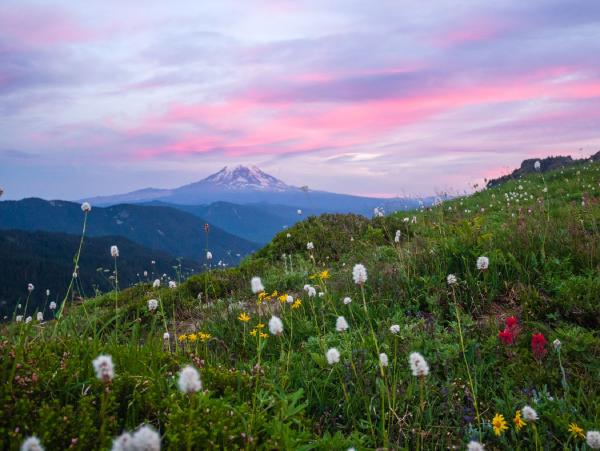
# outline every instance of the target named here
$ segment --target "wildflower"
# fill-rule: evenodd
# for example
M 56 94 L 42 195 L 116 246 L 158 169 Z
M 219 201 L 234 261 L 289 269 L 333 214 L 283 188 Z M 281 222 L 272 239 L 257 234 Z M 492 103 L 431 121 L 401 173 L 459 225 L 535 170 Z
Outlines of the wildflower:
M 247 322 L 251 319 L 249 315 L 248 316 L 245 312 L 241 312 L 239 316 L 238 315 L 238 320 L 240 320 L 242 322 Z
M 156 310 L 158 306 L 158 301 L 155 299 L 151 299 L 147 301 L 148 309 L 152 312 Z
M 188 365 L 183 368 L 179 374 L 178 383 L 179 390 L 183 393 L 188 394 L 194 393 L 199 391 L 202 389 L 202 385 L 198 371 L 192 366 Z
M 37 312 L 36 318 L 38 322 L 42 322 L 43 320 L 43 313 L 41 312 Z
M 496 414 L 492 420 L 492 424 L 494 432 L 497 436 L 499 436 L 505 432 L 508 428 L 507 423 L 505 420 L 504 416 L 502 414 L 496 413 Z
M 476 441 L 470 441 L 467 445 L 467 451 L 484 451 L 484 446 L 480 443 Z
M 329 279 L 330 275 L 328 270 L 325 270 L 319 273 L 319 277 L 323 280 L 325 280 Z
M 48 297 L 50 295 L 50 291 L 48 288 L 46 291 L 46 296 Z
M 253 293 L 256 294 L 260 293 L 265 291 L 265 289 L 260 278 L 261 277 L 253 277 L 251 280 L 251 288 Z
M 81 210 L 85 213 L 87 213 L 91 211 L 91 207 L 90 203 L 86 202 L 85 202 L 81 204 Z
M 292 309 L 298 309 L 301 305 L 301 301 L 302 300 L 298 299 L 292 304 Z
M 364 285 L 364 284 L 367 280 L 367 272 L 365 267 L 361 264 L 356 264 L 353 269 L 353 273 L 352 271 L 354 283 L 358 285 Z
M 23 315 L 17 315 L 15 319 L 16 322 L 19 323 L 17 322 L 22 322 L 23 320 Z
M 212 338 L 212 335 L 209 333 L 203 332 L 199 332 L 198 334 L 198 338 L 203 342 L 207 341 Z
M 335 348 L 330 348 L 326 353 L 326 357 L 329 365 L 332 365 L 336 363 L 339 363 L 340 359 L 340 352 Z
M 292 304 L 294 301 L 293 296 L 289 295 L 286 296 L 286 301 L 288 304 Z
M 498 337 L 502 343 L 506 345 L 510 345 L 513 344 L 514 340 L 514 336 L 512 332 L 507 328 L 506 328 L 498 333 Z
M 523 407 L 522 412 L 523 418 L 528 421 L 535 421 L 539 419 L 537 412 L 532 408 L 527 405 Z
M 26 439 L 22 444 L 20 449 L 22 450 L 20 451 L 44 451 L 44 449 L 39 440 L 36 436 L 31 436 Z
M 111 256 L 114 258 L 120 257 L 119 256 L 119 250 L 117 246 L 116 245 L 112 245 L 110 249 Z
M 261 332 L 259 334 L 260 338 L 268 338 L 268 334 Z
M 336 331 L 339 332 L 343 332 L 347 330 L 348 330 L 349 326 L 346 320 L 343 316 L 339 316 L 336 321 Z
M 423 377 L 429 375 L 429 367 L 426 361 L 422 355 L 417 352 L 412 352 L 409 357 L 409 361 L 411 369 L 413 376 L 418 377 Z
M 306 246 L 307 250 L 314 250 L 314 246 L 313 242 L 308 242 Z
M 353 300 L 349 297 L 345 297 L 343 300 L 343 304 L 346 305 L 350 304 L 352 301 Z
M 184 334 L 185 335 L 180 335 L 178 338 L 178 339 L 180 342 L 184 342 L 186 340 L 187 336 Z
M 512 316 L 507 318 L 506 317 L 505 323 L 506 327 L 507 327 L 512 331 L 517 327 L 518 323 L 518 321 L 516 317 Z
M 29 283 L 27 287 L 27 288 L 30 293 L 35 290 L 33 289 L 35 288 L 33 284 Z
M 52 301 L 51 303 L 50 301 L 49 308 L 50 310 L 54 310 L 58 307 L 57 306 L 56 302 Z
M 389 329 L 392 334 L 398 334 L 400 331 L 400 326 L 396 324 L 394 325 L 392 325 Z
M 283 324 L 280 318 L 276 316 L 272 316 L 268 323 L 269 327 L 269 330 L 272 335 L 280 336 L 283 332 Z
M 521 410 L 517 410 L 515 414 L 515 416 L 513 420 L 515 427 L 517 431 L 520 431 L 521 428 L 527 424 L 525 423 L 527 422 L 523 421 L 521 414 Z
M 600 449 L 600 432 L 598 431 L 588 431 L 586 435 L 586 441 L 588 446 L 593 449 Z
M 316 289 L 314 287 L 310 286 L 309 285 L 307 292 L 308 290 L 308 296 L 311 297 L 315 297 L 316 295 Z
M 31 316 L 27 316 L 29 317 L 26 317 L 25 322 L 27 324 L 31 322 L 32 321 L 32 317 Z
M 129 432 L 125 432 L 113 440 L 113 444 L 111 450 L 112 451 L 128 451 L 133 449 L 133 437 Z
M 168 282 L 168 287 L 172 289 L 178 288 L 177 287 L 177 283 L 176 282 L 171 280 L 171 281 Z
M 96 377 L 103 382 L 110 382 L 115 376 L 114 367 L 111 355 L 100 355 L 92 362 L 94 369 L 96 373 Z
M 395 237 L 394 239 L 395 243 L 399 243 L 400 241 L 401 235 L 401 231 L 399 230 L 398 229 L 395 233 Z
M 547 351 L 546 347 L 547 341 L 542 333 L 537 333 L 532 336 L 531 345 L 532 351 L 536 360 L 540 360 L 546 355 Z
M 561 341 L 559 339 L 555 339 L 552 343 L 553 347 L 555 350 L 559 350 L 561 346 Z
M 457 277 L 453 274 L 449 274 L 447 277 L 447 284 L 451 286 L 456 284 L 457 282 Z
M 155 279 L 153 283 L 153 288 L 159 288 L 161 284 L 160 279 Z
M 318 294 L 319 298 L 323 298 L 325 295 L 325 293 L 323 292 L 319 292 Z
M 194 342 L 196 341 L 197 337 L 198 336 L 194 333 L 187 335 L 187 340 L 193 343 Z
M 165 332 L 163 335 L 163 340 L 165 340 L 165 341 L 170 339 L 170 335 L 169 332 Z
M 286 236 L 287 238 L 291 238 L 291 234 L 289 233 L 287 233 Z
M 302 210 L 300 209 L 298 209 L 297 212 L 298 215 L 302 215 Z
M 578 437 L 582 439 L 586 439 L 585 438 L 584 430 L 575 423 L 573 422 L 569 424 L 568 430 L 573 436 Z
M 477 270 L 484 271 L 488 269 L 489 265 L 489 258 L 484 256 L 479 256 L 476 263 Z
M 541 169 L 541 163 L 538 159 L 534 164 L 534 168 L 537 172 L 538 171 Z
M 381 366 L 384 367 L 388 367 L 389 363 L 387 354 L 383 353 L 380 353 L 379 356 L 379 361 Z
M 158 432 L 151 427 L 147 425 L 140 427 L 133 435 L 132 440 L 132 447 L 134 450 L 155 451 L 160 451 L 161 445 L 160 436 Z

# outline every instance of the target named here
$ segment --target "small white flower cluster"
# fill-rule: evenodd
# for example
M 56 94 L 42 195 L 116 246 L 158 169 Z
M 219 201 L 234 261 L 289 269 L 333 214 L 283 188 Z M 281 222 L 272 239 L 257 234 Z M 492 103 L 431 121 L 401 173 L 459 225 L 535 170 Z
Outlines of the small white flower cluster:
M 304 284 L 303 290 L 307 293 L 309 297 L 315 297 L 317 293 L 315 288 L 313 286 L 306 284 L 305 286 Z
M 400 326 L 396 324 L 393 324 L 389 329 L 392 334 L 398 334 L 400 331 Z
M 326 353 L 326 355 L 327 361 L 329 365 L 332 365 L 336 363 L 339 363 L 340 359 L 340 352 L 335 348 L 330 348 Z
M 586 442 L 589 447 L 593 449 L 600 449 L 600 431 L 597 431 L 591 430 L 587 432 L 586 437 Z
M 168 287 L 172 289 L 173 289 L 177 288 L 177 283 L 175 281 L 171 280 L 168 283 Z
M 31 293 L 35 288 L 33 284 L 29 283 L 27 287 L 29 293 Z
M 282 335 L 284 326 L 282 321 L 279 317 L 275 316 L 272 316 L 268 323 L 269 330 L 272 335 L 278 336 Z
M 81 204 L 81 210 L 85 213 L 87 213 L 91 211 L 91 207 L 90 203 L 86 202 L 85 202 Z
M 429 368 L 428 364 L 424 358 L 421 354 L 417 352 L 410 353 L 409 360 L 410 366 L 413 376 L 418 377 L 423 377 L 429 375 Z
M 115 258 L 119 257 L 119 250 L 117 246 L 116 245 L 112 245 L 110 249 L 110 253 L 113 258 Z
M 153 283 L 153 288 L 159 288 L 161 284 L 161 283 L 160 279 L 155 279 Z
M 449 286 L 453 286 L 454 285 L 457 283 L 457 277 L 453 274 L 449 274 L 447 277 L 447 283 Z
M 523 407 L 522 412 L 523 418 L 528 421 L 535 421 L 539 419 L 537 412 L 531 407 L 527 405 Z
M 367 278 L 367 271 L 364 265 L 360 264 L 356 264 L 354 267 L 352 272 L 353 278 L 354 283 L 358 285 L 364 285 L 365 282 L 366 284 Z
M 389 363 L 387 354 L 385 353 L 380 353 L 379 356 L 379 361 L 381 366 L 384 367 L 388 367 Z
M 96 377 L 100 380 L 105 383 L 112 381 L 114 379 L 115 375 L 114 367 L 111 355 L 100 355 L 92 362 L 94 369 L 96 373 Z
M 253 293 L 256 294 L 266 291 L 263 285 L 260 277 L 253 277 L 251 280 L 251 288 Z
M 489 258 L 485 256 L 481 256 L 477 258 L 476 266 L 478 270 L 483 271 L 488 269 L 489 267 Z
M 145 424 L 134 433 L 125 432 L 121 435 L 113 440 L 112 451 L 137 451 L 141 450 L 146 451 L 160 451 L 161 447 L 160 435 L 155 429 Z
M 344 297 L 343 302 L 344 305 L 349 305 L 352 301 L 353 300 L 349 297 Z
M 467 451 L 484 451 L 484 446 L 480 443 L 476 441 L 470 441 L 467 445 Z
M 213 259 L 213 256 L 211 252 L 209 251 L 207 251 L 206 254 L 206 259 L 210 261 L 211 260 Z
M 394 239 L 395 243 L 399 243 L 400 241 L 401 236 L 401 232 L 400 230 L 396 230 Z
M 336 321 L 336 331 L 339 332 L 343 332 L 348 330 L 349 326 L 344 316 L 339 316 Z
M 55 310 L 57 307 L 57 306 L 56 302 L 52 301 L 51 301 L 49 305 L 49 309 L 51 310 Z
M 39 439 L 35 436 L 31 436 L 24 440 L 20 448 L 21 451 L 44 451 L 44 448 L 41 443 Z
M 202 389 L 202 385 L 199 373 L 193 366 L 189 365 L 183 368 L 179 374 L 178 383 L 179 390 L 183 393 L 188 394 L 194 393 L 199 391 Z
M 307 250 L 314 250 L 314 246 L 313 242 L 308 242 L 306 246 Z
M 154 312 L 158 307 L 158 301 L 155 299 L 150 299 L 147 304 L 148 306 L 149 311 Z

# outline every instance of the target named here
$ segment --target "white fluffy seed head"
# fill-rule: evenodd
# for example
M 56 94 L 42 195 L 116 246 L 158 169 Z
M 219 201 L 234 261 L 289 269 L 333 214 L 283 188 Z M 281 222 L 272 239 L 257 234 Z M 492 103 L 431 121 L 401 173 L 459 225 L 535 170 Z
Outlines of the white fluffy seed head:
M 87 212 L 91 211 L 91 207 L 90 203 L 86 202 L 85 202 L 81 204 L 81 210 L 85 213 L 89 213 Z
M 280 336 L 283 332 L 283 327 L 284 329 L 283 323 L 280 318 L 276 316 L 272 316 L 268 324 L 269 330 L 272 335 Z
M 52 301 L 53 302 L 50 302 L 49 306 L 50 310 L 54 310 L 58 307 L 57 306 L 56 302 Z
M 326 355 L 327 361 L 329 365 L 332 365 L 336 363 L 339 363 L 340 359 L 340 352 L 335 348 L 330 348 L 326 353 Z
M 447 284 L 450 286 L 455 285 L 457 282 L 457 277 L 453 274 L 449 274 L 447 277 Z
M 132 451 L 160 451 L 161 447 L 160 435 L 155 429 L 147 425 L 145 425 L 140 428 L 133 434 L 132 441 Z
M 535 421 L 539 419 L 537 412 L 531 407 L 527 405 L 523 407 L 522 412 L 523 418 L 528 421 Z
M 23 315 L 18 315 L 15 317 L 15 321 L 18 322 L 22 322 L 23 320 Z
M 213 256 L 211 252 L 209 251 L 207 251 L 206 254 L 206 259 L 208 260 L 212 260 Z
M 33 292 L 35 288 L 33 284 L 31 283 L 29 283 L 27 287 L 28 290 L 31 294 L 32 290 Z
M 199 391 L 202 389 L 202 385 L 199 373 L 193 366 L 189 365 L 183 368 L 179 374 L 178 383 L 179 390 L 183 393 L 188 394 L 194 393 Z
M 168 340 L 170 339 L 170 335 L 169 332 L 165 332 L 163 335 L 163 340 Z
M 128 432 L 124 432 L 113 440 L 111 451 L 133 451 L 133 439 L 132 435 Z
M 363 285 L 367 280 L 367 271 L 364 265 L 360 264 L 356 264 L 353 269 L 353 273 L 352 271 L 354 283 L 358 285 Z
M 400 331 L 400 326 L 396 324 L 393 324 L 389 329 L 392 334 L 398 334 Z
M 310 286 L 309 286 L 307 290 L 308 296 L 311 297 L 315 297 L 316 295 L 316 289 L 314 287 Z
M 387 354 L 385 353 L 380 353 L 379 355 L 379 359 L 380 365 L 384 367 L 388 367 L 389 363 Z
M 46 296 L 49 296 L 50 295 L 50 291 L 48 288 L 46 291 Z
M 306 246 L 307 248 L 307 250 L 314 250 L 314 246 L 313 242 L 308 242 Z
M 561 341 L 559 339 L 555 339 L 552 343 L 553 347 L 555 350 L 559 350 L 561 346 Z
M 44 449 L 39 440 L 36 436 L 32 436 L 24 440 L 21 446 L 20 450 L 23 451 L 44 451 Z
M 251 280 L 251 287 L 252 291 L 254 294 L 258 294 L 265 291 L 265 289 L 263 285 L 260 277 L 259 277 L 254 276 Z
M 153 288 L 159 288 L 161 284 L 160 279 L 155 279 L 153 283 Z
M 94 369 L 96 373 L 96 377 L 100 380 L 105 383 L 109 382 L 113 380 L 115 375 L 113 362 L 111 355 L 100 355 L 92 362 Z
M 27 324 L 31 322 L 32 321 L 32 317 L 31 316 L 27 316 L 25 320 L 26 325 Z
M 149 299 L 147 305 L 148 305 L 148 309 L 152 312 L 156 310 L 158 306 L 158 301 L 155 299 Z
M 352 301 L 353 300 L 349 297 L 345 297 L 343 300 L 343 304 L 346 305 L 350 304 Z
M 288 304 L 292 304 L 294 301 L 294 300 L 293 296 L 289 295 L 287 295 L 286 300 L 286 301 Z
M 414 352 L 410 354 L 409 359 L 410 366 L 413 376 L 418 377 L 423 377 L 429 375 L 429 367 L 426 361 L 422 355 L 418 352 Z
M 349 326 L 344 316 L 339 316 L 336 321 L 336 331 L 339 332 L 343 332 L 349 329 Z
M 117 246 L 116 245 L 112 245 L 110 249 L 111 256 L 114 258 L 119 257 L 119 250 Z
M 168 282 L 168 284 L 169 288 L 173 289 L 177 288 L 177 284 L 176 282 L 171 280 L 171 281 Z
M 597 431 L 591 430 L 587 432 L 586 437 L 586 442 L 589 447 L 593 449 L 600 449 L 600 431 Z
M 36 318 L 38 322 L 42 322 L 43 320 L 43 313 L 41 312 L 37 312 Z
M 489 266 L 489 258 L 485 256 L 481 256 L 477 258 L 477 260 L 476 265 L 477 269 L 483 271 L 483 270 L 487 270 Z
M 476 441 L 470 441 L 467 445 L 467 451 L 484 451 L 484 446 L 480 443 Z

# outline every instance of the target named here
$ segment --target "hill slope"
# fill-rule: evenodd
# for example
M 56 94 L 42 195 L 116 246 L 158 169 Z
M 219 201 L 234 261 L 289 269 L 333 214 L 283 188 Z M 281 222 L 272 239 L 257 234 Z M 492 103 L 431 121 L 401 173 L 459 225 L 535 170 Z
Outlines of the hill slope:
M 204 230 L 204 220 L 188 213 L 163 206 L 145 206 L 124 204 L 105 208 L 94 207 L 89 215 L 86 234 L 90 236 L 106 236 L 113 235 L 122 236 L 143 246 L 167 252 L 176 258 L 180 256 L 204 262 L 206 245 Z M 47 201 L 35 198 L 16 201 L 8 201 L 0 202 L 0 229 L 18 229 L 32 231 L 36 230 L 74 234 L 81 234 L 83 216 L 79 204 L 65 201 Z M 230 264 L 236 264 L 239 260 L 236 254 L 243 256 L 258 248 L 256 244 L 226 232 L 216 227 L 210 227 L 209 247 L 216 261 L 222 260 Z
M 39 232 L 29 232 L 18 230 L 0 230 L 0 259 L 2 266 L 0 273 L 0 316 L 11 316 L 17 303 L 21 303 L 24 309 L 27 293 L 27 283 L 33 283 L 36 288 L 31 295 L 26 315 L 30 315 L 37 309 L 42 310 L 47 302 L 45 291 L 50 290 L 50 301 L 59 302 L 63 298 L 74 268 L 73 259 L 80 242 L 80 236 L 59 233 Z M 92 296 L 97 288 L 101 292 L 111 291 L 113 282 L 108 278 L 113 275 L 114 264 L 110 254 L 110 246 L 117 245 L 120 251 L 118 266 L 119 285 L 126 288 L 137 282 L 153 280 L 165 273 L 176 280 L 173 267 L 179 265 L 178 261 L 170 255 L 163 252 L 146 248 L 122 237 L 101 237 L 85 238 L 79 267 L 76 293 L 81 296 Z M 197 272 L 202 268 L 199 263 L 185 259 L 182 263 L 182 272 L 186 274 Z M 23 309 L 19 309 L 19 314 L 24 314 Z

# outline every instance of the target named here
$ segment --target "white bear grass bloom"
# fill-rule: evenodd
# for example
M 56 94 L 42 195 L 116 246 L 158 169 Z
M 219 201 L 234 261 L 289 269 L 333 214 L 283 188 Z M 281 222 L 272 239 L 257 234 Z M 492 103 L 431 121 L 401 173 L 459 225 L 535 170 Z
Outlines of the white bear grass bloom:
M 343 300 L 343 304 L 345 305 L 349 305 L 352 301 L 353 300 L 349 297 L 345 297 Z
M 208 260 L 212 260 L 213 256 L 211 252 L 209 251 L 207 251 L 206 254 L 206 259 Z
M 147 425 L 141 427 L 134 433 L 125 432 L 113 440 L 112 451 L 160 451 L 161 445 L 160 434 L 155 429 Z
M 457 283 L 457 277 L 453 274 L 449 274 L 447 277 L 447 283 L 449 286 L 453 286 L 454 285 Z
M 27 287 L 29 293 L 31 293 L 35 288 L 33 284 L 31 283 L 29 283 Z
M 265 289 L 263 285 L 260 277 L 253 277 L 251 280 L 251 287 L 252 291 L 254 294 L 258 294 L 265 291 Z
M 307 250 L 314 250 L 314 246 L 313 242 L 308 242 L 306 246 Z
M 410 354 L 409 359 L 410 366 L 413 376 L 418 377 L 426 377 L 429 373 L 429 367 L 426 361 L 422 355 L 418 352 L 414 352 Z
M 333 365 L 340 362 L 340 352 L 335 348 L 330 348 L 326 353 L 326 355 L 327 361 L 329 365 Z
M 37 312 L 36 318 L 38 322 L 42 322 L 44 318 L 43 317 L 43 313 L 41 312 Z
M 382 367 L 388 367 L 389 363 L 387 354 L 385 353 L 380 353 L 379 356 L 379 362 Z
M 149 311 L 153 312 L 154 311 L 158 308 L 158 301 L 155 299 L 149 299 L 147 303 Z
M 160 279 L 155 279 L 153 283 L 153 288 L 159 288 L 161 284 Z
M 111 355 L 100 355 L 92 362 L 96 375 L 98 379 L 105 383 L 109 382 L 113 380 L 115 376 L 114 366 Z
M 173 289 L 177 288 L 177 284 L 176 282 L 171 280 L 171 281 L 168 282 L 168 284 L 169 288 Z
M 51 303 L 50 301 L 49 308 L 50 310 L 54 310 L 58 307 L 57 306 L 56 302 L 52 301 Z
M 339 332 L 343 332 L 348 330 L 349 326 L 344 316 L 339 316 L 336 321 L 336 331 Z
M 389 329 L 392 334 L 398 334 L 400 331 L 400 326 L 396 324 L 395 324 L 391 326 L 390 327 Z
M 476 266 L 478 270 L 483 271 L 488 269 L 489 267 L 489 258 L 485 256 L 481 256 L 477 258 Z
M 81 210 L 85 213 L 87 213 L 91 211 L 91 207 L 90 203 L 86 202 L 85 202 L 81 204 Z
M 39 439 L 35 436 L 31 436 L 24 440 L 20 448 L 21 451 L 44 451 L 44 448 L 41 443 Z
M 367 272 L 365 266 L 361 264 L 356 264 L 353 268 L 352 274 L 354 283 L 358 285 L 364 285 L 365 282 L 366 284 L 367 278 Z
M 284 326 L 282 321 L 279 317 L 275 316 L 272 316 L 268 323 L 269 330 L 272 335 L 278 336 L 282 335 Z
M 539 419 L 537 412 L 531 407 L 527 405 L 523 407 L 522 412 L 523 418 L 528 421 L 535 421 Z
M 115 258 L 119 257 L 119 250 L 117 246 L 116 245 L 112 245 L 110 249 L 110 253 L 113 258 Z
M 178 383 L 179 390 L 183 393 L 188 394 L 194 393 L 199 391 L 202 389 L 202 385 L 199 373 L 193 366 L 189 365 L 183 368 L 179 374 Z

